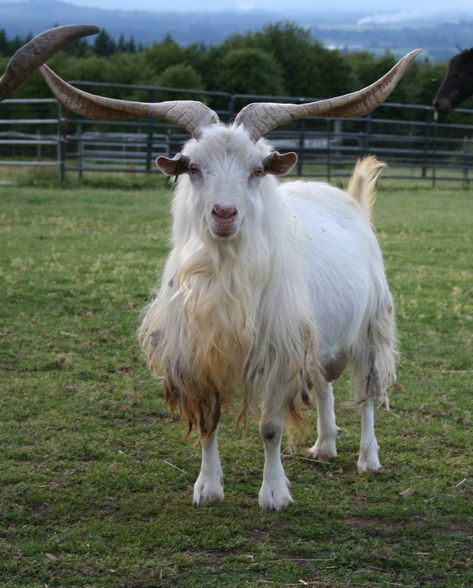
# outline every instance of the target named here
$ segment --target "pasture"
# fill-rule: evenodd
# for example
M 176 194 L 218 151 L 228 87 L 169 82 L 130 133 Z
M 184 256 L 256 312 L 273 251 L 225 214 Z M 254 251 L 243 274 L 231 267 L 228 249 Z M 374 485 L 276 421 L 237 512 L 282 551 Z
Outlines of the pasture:
M 304 448 L 315 440 L 315 410 L 307 410 L 309 439 L 297 449 L 285 448 L 284 462 L 295 503 L 282 513 L 262 512 L 257 503 L 264 454 L 255 422 L 250 419 L 247 431 L 233 432 L 234 416 L 225 417 L 220 441 L 226 493 L 224 504 L 199 509 L 191 507 L 192 485 L 199 471 L 200 447 L 183 439 L 187 427 L 166 411 L 158 381 L 149 376 L 135 337 L 140 313 L 157 282 L 169 244 L 169 194 L 163 177 L 145 180 L 90 180 L 82 186 L 28 182 L 0 188 L 0 383 L 0 585 L 9 586 L 239 587 L 244 586 L 466 586 L 473 585 L 473 434 L 473 192 L 456 187 L 430 187 L 382 181 L 374 215 L 397 308 L 401 352 L 397 385 L 390 391 L 391 411 L 378 410 L 377 431 L 384 471 L 374 477 L 355 473 L 360 423 L 357 409 L 350 404 L 348 377 L 335 385 L 338 424 L 343 428 L 337 460 L 330 465 L 306 459 Z

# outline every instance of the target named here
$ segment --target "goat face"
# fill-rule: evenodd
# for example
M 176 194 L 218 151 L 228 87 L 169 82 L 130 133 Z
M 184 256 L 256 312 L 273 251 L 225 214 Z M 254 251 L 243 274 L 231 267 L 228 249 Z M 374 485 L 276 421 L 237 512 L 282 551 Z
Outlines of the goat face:
M 280 154 L 270 150 L 264 141 L 254 142 L 243 126 L 233 126 L 215 125 L 206 129 L 198 140 L 192 140 L 188 142 L 182 152 L 171 159 L 163 156 L 157 159 L 158 168 L 168 175 L 179 175 L 183 173 L 188 175 L 192 201 L 198 208 L 206 230 L 211 237 L 218 240 L 226 240 L 234 238 L 238 235 L 246 216 L 257 203 L 260 184 L 267 174 L 282 175 L 289 172 L 297 161 L 296 153 Z

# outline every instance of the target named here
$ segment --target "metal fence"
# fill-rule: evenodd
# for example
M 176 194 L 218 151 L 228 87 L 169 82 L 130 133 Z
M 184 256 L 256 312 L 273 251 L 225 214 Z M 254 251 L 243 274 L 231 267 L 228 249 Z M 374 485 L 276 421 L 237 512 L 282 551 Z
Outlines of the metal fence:
M 434 185 L 442 180 L 456 180 L 468 185 L 473 178 L 473 110 L 459 109 L 463 122 L 451 123 L 435 121 L 432 107 L 392 103 L 386 103 L 369 116 L 347 120 L 310 118 L 301 120 L 271 132 L 268 138 L 277 149 L 296 151 L 299 157 L 296 175 L 330 178 L 349 176 L 355 159 L 371 152 L 390 165 L 386 176 L 401 179 L 417 179 L 429 181 Z M 74 116 L 63 109 L 55 99 L 10 99 L 0 103 L 0 175 L 3 166 L 32 166 L 56 168 L 59 179 L 63 180 L 67 174 L 75 174 L 80 178 L 91 172 L 157 173 L 154 162 L 157 155 L 172 154 L 180 150 L 188 135 L 175 126 L 152 119 L 127 121 L 93 121 Z M 98 93 L 120 95 L 134 93 L 147 101 L 192 97 L 210 102 L 222 120 L 230 120 L 240 108 L 251 101 L 303 102 L 315 99 L 271 96 L 231 95 L 224 93 L 85 82 L 74 82 L 79 86 L 85 86 Z

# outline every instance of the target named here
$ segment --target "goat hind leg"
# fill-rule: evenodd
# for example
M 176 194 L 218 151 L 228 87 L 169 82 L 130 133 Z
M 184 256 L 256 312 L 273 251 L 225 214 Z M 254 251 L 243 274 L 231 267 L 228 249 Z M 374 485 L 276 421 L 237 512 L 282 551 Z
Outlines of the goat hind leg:
M 316 443 L 308 450 L 309 455 L 314 459 L 327 460 L 331 460 L 337 457 L 336 440 L 340 433 L 340 429 L 336 424 L 334 408 L 334 401 L 332 387 L 330 383 L 324 381 L 319 383 L 316 390 L 317 412 L 317 429 L 318 435 Z
M 375 401 L 383 400 L 387 404 L 387 398 L 386 389 L 389 375 L 387 369 L 381 369 L 384 363 L 380 361 L 378 355 L 380 351 L 372 348 L 369 354 L 367 361 L 357 361 L 354 366 L 357 392 L 357 398 L 361 406 L 361 437 L 359 455 L 357 465 L 358 473 L 377 472 L 381 469 L 381 464 L 378 457 L 379 447 L 376 437 L 374 425 L 375 417 Z
M 358 399 L 361 404 L 361 434 L 360 451 L 357 465 L 359 473 L 370 472 L 377 472 L 382 468 L 378 455 L 379 448 L 374 429 L 374 422 L 375 404 L 383 404 L 388 407 L 387 387 L 391 381 L 395 380 L 396 338 L 394 310 L 392 299 L 387 289 L 380 300 L 377 315 L 368 327 L 366 340 L 364 348 L 354 365 Z
M 378 472 L 382 467 L 378 456 L 379 446 L 376 437 L 374 427 L 374 401 L 370 398 L 366 398 L 361 405 L 361 437 L 359 457 L 357 463 L 358 473 L 365 473 L 369 472 L 373 473 Z

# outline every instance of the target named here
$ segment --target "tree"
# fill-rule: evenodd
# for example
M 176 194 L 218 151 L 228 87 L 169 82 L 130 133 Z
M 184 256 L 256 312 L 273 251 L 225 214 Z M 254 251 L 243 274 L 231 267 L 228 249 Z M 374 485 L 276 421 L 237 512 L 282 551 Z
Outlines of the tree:
M 286 93 L 293 96 L 305 96 L 326 97 L 351 91 L 353 79 L 351 70 L 342 53 L 325 48 L 320 42 L 312 37 L 309 30 L 290 22 L 283 22 L 269 25 L 260 31 L 243 35 L 233 35 L 219 46 L 210 49 L 209 55 L 212 60 L 218 62 L 230 51 L 238 49 L 256 49 L 261 50 L 270 55 L 279 66 Z M 208 83 L 208 87 L 215 87 L 219 79 L 218 68 L 209 68 L 210 73 L 214 69 L 214 74 Z
M 104 80 L 111 83 L 132 84 L 137 84 L 146 83 L 155 81 L 153 73 L 145 63 L 143 54 L 117 53 L 108 58 L 104 74 Z
M 103 57 L 107 57 L 113 54 L 116 50 L 116 46 L 115 42 L 109 34 L 105 30 L 101 30 L 95 39 L 94 46 L 94 51 L 97 56 Z
M 126 46 L 126 51 L 129 53 L 135 53 L 136 51 L 136 45 L 133 36 L 130 36 L 129 40 Z
M 159 75 L 169 67 L 185 61 L 184 50 L 169 35 L 160 43 L 154 43 L 145 53 L 145 60 L 154 73 Z
M 258 47 L 272 54 L 282 69 L 284 82 L 290 95 L 301 95 L 307 93 L 307 60 L 311 58 L 311 54 L 314 49 L 314 43 L 319 46 L 311 37 L 310 31 L 291 22 L 270 24 L 261 31 L 254 33 L 254 39 Z
M 167 67 L 159 77 L 154 77 L 151 82 L 154 85 L 178 89 L 180 88 L 188 90 L 200 90 L 205 88 L 204 83 L 202 78 L 198 71 L 190 65 L 185 63 L 180 63 Z M 172 91 L 166 91 L 158 93 L 157 101 L 174 100 L 185 100 L 194 99 L 206 102 L 206 97 L 198 92 L 191 94 L 186 92 Z
M 170 66 L 159 76 L 158 81 L 159 85 L 167 87 L 189 89 L 203 89 L 204 87 L 203 81 L 201 76 L 191 65 L 183 63 Z
M 0 29 L 0 56 L 5 56 L 9 55 L 9 46 L 8 39 L 4 30 L 5 29 Z
M 259 49 L 243 48 L 241 49 L 233 49 L 221 58 L 218 64 L 218 85 L 217 89 L 233 93 L 258 94 L 270 94 L 279 95 L 284 94 L 284 87 L 280 67 L 271 54 Z
M 126 51 L 126 47 L 125 38 L 122 32 L 119 36 L 119 38 L 116 47 L 117 52 L 124 52 Z

